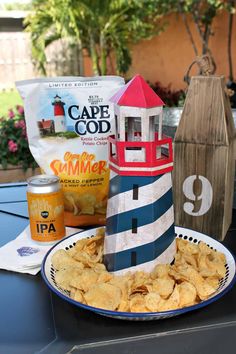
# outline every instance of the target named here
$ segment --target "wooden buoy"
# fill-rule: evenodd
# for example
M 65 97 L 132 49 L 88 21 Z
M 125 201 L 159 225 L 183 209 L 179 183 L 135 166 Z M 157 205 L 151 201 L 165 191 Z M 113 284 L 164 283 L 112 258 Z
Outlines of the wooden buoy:
M 174 140 L 174 170 L 173 177 L 175 220 L 175 224 L 196 230 L 209 235 L 219 240 L 223 240 L 231 222 L 232 216 L 235 165 L 234 156 L 234 147 L 235 129 L 232 114 L 228 97 L 225 92 L 225 84 L 224 77 L 214 76 L 194 76 L 191 80 L 188 90 L 182 115 Z

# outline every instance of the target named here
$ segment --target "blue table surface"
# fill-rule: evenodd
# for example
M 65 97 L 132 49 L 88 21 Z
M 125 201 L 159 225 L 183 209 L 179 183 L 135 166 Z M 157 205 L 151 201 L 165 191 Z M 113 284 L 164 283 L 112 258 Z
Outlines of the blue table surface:
M 5 184 L 1 185 L 0 183 L 0 204 L 15 202 L 24 202 L 27 200 L 26 195 L 26 184 L 24 183 L 20 183 L 18 184 Z
M 27 218 L 28 218 L 28 210 L 26 198 L 26 184 L 20 183 L 22 184 L 16 185 L 0 185 L 0 211 L 8 213 L 13 214 Z
M 129 322 L 102 317 L 69 304 L 50 292 L 43 281 L 40 274 L 33 276 L 0 270 L 1 305 L 0 328 L 0 354 L 30 354 L 34 353 L 53 354 L 72 353 L 107 354 L 139 354 L 147 353 L 176 354 L 235 353 L 236 341 L 236 286 L 219 300 L 200 310 L 191 312 L 174 318 L 148 322 Z M 28 225 L 25 185 L 0 186 L 0 247 L 14 238 Z M 229 248 L 236 254 L 236 211 L 234 211 L 234 219 L 224 243 Z

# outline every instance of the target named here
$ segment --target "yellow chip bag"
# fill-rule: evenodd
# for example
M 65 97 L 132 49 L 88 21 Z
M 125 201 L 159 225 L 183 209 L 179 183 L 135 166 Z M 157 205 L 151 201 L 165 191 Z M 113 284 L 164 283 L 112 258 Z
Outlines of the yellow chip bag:
M 108 100 L 125 83 L 121 77 L 109 76 L 88 78 L 78 77 L 65 77 L 19 81 L 16 85 L 24 101 L 25 115 L 30 149 L 36 161 L 44 173 L 58 175 L 60 179 L 64 194 L 65 218 L 65 224 L 69 226 L 96 225 L 105 225 L 105 220 L 109 182 L 108 153 L 107 138 L 114 130 L 113 113 L 113 104 Z

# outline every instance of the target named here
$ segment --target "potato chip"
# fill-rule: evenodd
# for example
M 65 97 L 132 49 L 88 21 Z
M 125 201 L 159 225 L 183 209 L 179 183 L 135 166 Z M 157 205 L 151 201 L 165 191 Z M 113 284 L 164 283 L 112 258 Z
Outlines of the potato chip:
M 219 260 L 217 261 L 224 263 L 222 264 L 226 264 L 226 259 L 225 255 L 221 252 L 213 250 L 212 249 L 211 255 L 215 260 Z
M 190 265 L 197 270 L 198 266 L 196 256 L 192 254 L 188 253 L 182 253 L 182 257 L 185 263 L 189 264 Z
M 97 231 L 96 236 L 94 236 L 91 238 L 87 240 L 87 244 L 90 244 L 92 242 L 96 242 L 97 245 L 103 245 L 104 241 L 104 229 L 102 228 L 98 229 L 102 231 Z
M 102 272 L 106 271 L 106 268 L 104 264 L 100 263 L 95 263 L 93 267 L 93 269 L 94 271 L 99 273 Z
M 73 215 L 77 215 L 80 214 L 81 210 L 76 204 L 75 198 L 75 194 L 71 192 L 65 192 L 64 195 L 64 206 L 66 211 L 73 212 Z
M 207 260 L 208 254 L 204 253 L 200 253 L 198 256 L 198 269 L 201 275 L 204 277 L 212 276 L 216 275 L 216 274 L 215 270 L 211 270 L 208 265 L 207 262 Z
M 168 264 L 160 264 L 156 265 L 154 269 L 151 273 L 151 277 L 152 279 L 161 278 L 168 276 L 168 273 L 170 269 L 170 265 Z
M 184 258 L 183 255 L 184 254 L 180 252 L 176 254 L 175 257 L 174 263 L 175 267 L 182 266 L 182 265 L 186 265 L 187 263 Z
M 82 239 L 78 241 L 77 241 L 74 247 L 78 252 L 82 250 L 87 243 L 88 241 L 88 239 Z
M 96 263 L 101 262 L 102 258 L 102 248 L 101 245 L 98 249 L 98 253 L 99 252 L 97 255 L 90 255 L 85 251 L 82 250 L 76 253 L 73 257 L 75 260 L 80 262 L 84 264 L 85 267 L 92 268 Z
M 137 294 L 133 296 L 132 297 L 130 300 L 130 311 L 133 312 L 150 312 L 148 308 L 146 306 L 145 297 L 139 294 Z
M 172 294 L 174 288 L 175 282 L 171 277 L 168 276 L 164 278 L 158 278 L 153 281 L 152 286 L 152 290 L 156 292 L 164 298 L 166 298 Z
M 205 279 L 207 283 L 211 285 L 215 290 L 217 290 L 219 285 L 219 281 L 218 277 L 214 277 L 214 276 L 212 277 L 208 277 Z
M 74 213 L 74 210 L 76 214 L 74 214 L 75 216 L 78 212 L 78 211 L 72 196 L 70 193 L 66 192 L 64 192 L 64 207 L 66 211 L 68 211 L 72 213 Z
M 84 248 L 84 251 L 90 255 L 94 255 L 96 253 L 97 247 L 96 242 L 92 240 L 91 242 L 86 244 Z
M 100 283 L 105 283 L 110 281 L 113 277 L 113 275 L 111 273 L 107 272 L 101 272 L 98 277 L 97 282 Z
M 193 305 L 196 301 L 197 292 L 195 286 L 190 283 L 185 281 L 186 282 L 183 282 L 178 286 L 180 298 L 179 305 L 180 307 L 184 307 Z
M 158 305 L 161 300 L 161 298 L 159 294 L 155 292 L 149 292 L 145 297 L 145 305 L 147 309 L 151 312 L 155 312 L 158 311 Z
M 120 303 L 121 295 L 121 290 L 113 285 L 106 283 L 102 284 L 96 284 L 91 287 L 84 295 L 85 300 L 88 305 L 109 310 L 116 310 L 118 307 Z
M 128 297 L 131 293 L 131 286 L 130 282 L 129 277 L 125 276 L 114 276 L 109 282 L 110 284 L 115 286 L 119 288 L 120 288 L 121 292 L 121 298 L 123 301 L 127 301 Z
M 93 286 L 97 281 L 99 275 L 91 269 L 84 269 L 78 276 L 71 281 L 70 286 L 72 286 L 75 288 L 85 291 L 85 292 L 89 290 L 91 286 Z
M 197 293 L 200 299 L 203 300 L 207 299 L 207 298 L 215 292 L 215 290 L 210 284 L 206 282 L 202 276 L 193 268 L 190 266 L 185 266 L 187 267 L 181 266 L 183 267 L 178 267 L 178 271 L 191 283 L 196 287 Z
M 75 248 L 76 247 L 71 247 L 73 248 L 68 248 L 70 249 L 65 252 L 69 255 L 69 256 L 73 258 L 74 256 L 77 252 Z
M 139 294 L 146 295 L 149 291 L 147 285 L 143 284 L 144 285 L 135 286 L 131 286 L 131 295 L 135 294 Z
M 117 311 L 126 312 L 130 312 L 130 307 L 128 299 L 126 300 L 122 300 L 122 298 L 118 307 Z
M 55 269 L 59 270 L 69 266 L 77 266 L 82 268 L 83 266 L 75 260 L 72 258 L 70 256 L 65 250 L 59 250 L 55 252 L 52 257 L 52 264 Z
M 55 275 L 55 280 L 57 284 L 61 287 L 66 290 L 71 290 L 71 288 L 70 284 L 72 280 L 78 276 L 81 272 L 81 271 L 77 269 L 72 267 L 67 267 L 69 268 L 58 270 Z
M 80 211 L 79 214 L 83 214 L 94 215 L 95 210 L 94 209 L 95 204 L 96 202 L 96 198 L 93 194 L 89 193 L 84 193 L 86 194 L 74 194 L 74 200 L 77 207 Z
M 219 278 L 219 279 L 224 277 L 226 272 L 225 264 L 224 260 L 221 256 L 217 256 L 217 252 L 213 251 L 210 251 L 210 253 L 200 253 L 198 257 L 198 268 L 202 276 L 215 276 Z
M 199 250 L 198 245 L 195 244 L 183 239 L 177 238 L 176 241 L 177 245 L 177 249 L 181 252 L 185 254 L 187 253 L 190 254 L 195 255 L 199 253 Z
M 169 274 L 171 277 L 172 278 L 177 282 L 179 282 L 187 280 L 187 278 L 185 277 L 177 271 L 177 267 L 174 265 L 175 266 L 171 268 L 169 272 Z
M 71 294 L 70 294 L 72 299 L 74 299 L 76 301 L 83 303 L 85 302 L 84 298 L 83 293 L 82 291 L 77 289 L 73 289 L 71 292 Z
M 203 254 L 209 255 L 211 253 L 211 249 L 203 242 L 201 241 L 198 245 L 200 252 Z
M 138 271 L 134 273 L 134 287 L 137 287 L 144 284 L 149 280 L 149 276 L 148 273 L 146 273 L 142 271 Z
M 82 263 L 87 267 L 90 267 L 89 264 L 94 262 L 91 261 L 91 256 L 86 252 L 82 250 L 78 251 L 80 252 L 76 252 L 76 253 L 73 257 L 73 259 Z
M 225 265 L 222 261 L 216 258 L 211 261 L 210 262 L 209 257 L 207 257 L 206 261 L 208 268 L 214 272 L 215 274 L 219 276 L 219 278 L 224 278 L 225 274 L 226 274 L 226 270 Z
M 158 304 L 158 311 L 166 311 L 173 310 L 179 308 L 180 298 L 179 287 L 176 283 L 174 290 L 171 295 L 167 300 L 163 300 L 162 298 Z

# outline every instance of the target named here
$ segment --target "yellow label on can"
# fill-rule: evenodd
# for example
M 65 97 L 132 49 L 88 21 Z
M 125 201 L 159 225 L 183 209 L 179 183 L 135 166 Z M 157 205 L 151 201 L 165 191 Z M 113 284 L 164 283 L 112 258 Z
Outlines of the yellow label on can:
M 41 242 L 51 242 L 56 241 L 61 239 L 65 236 L 64 215 L 64 211 L 63 196 L 61 191 L 45 194 L 36 194 L 27 192 L 28 206 L 29 216 L 30 222 L 31 236 L 33 240 Z

